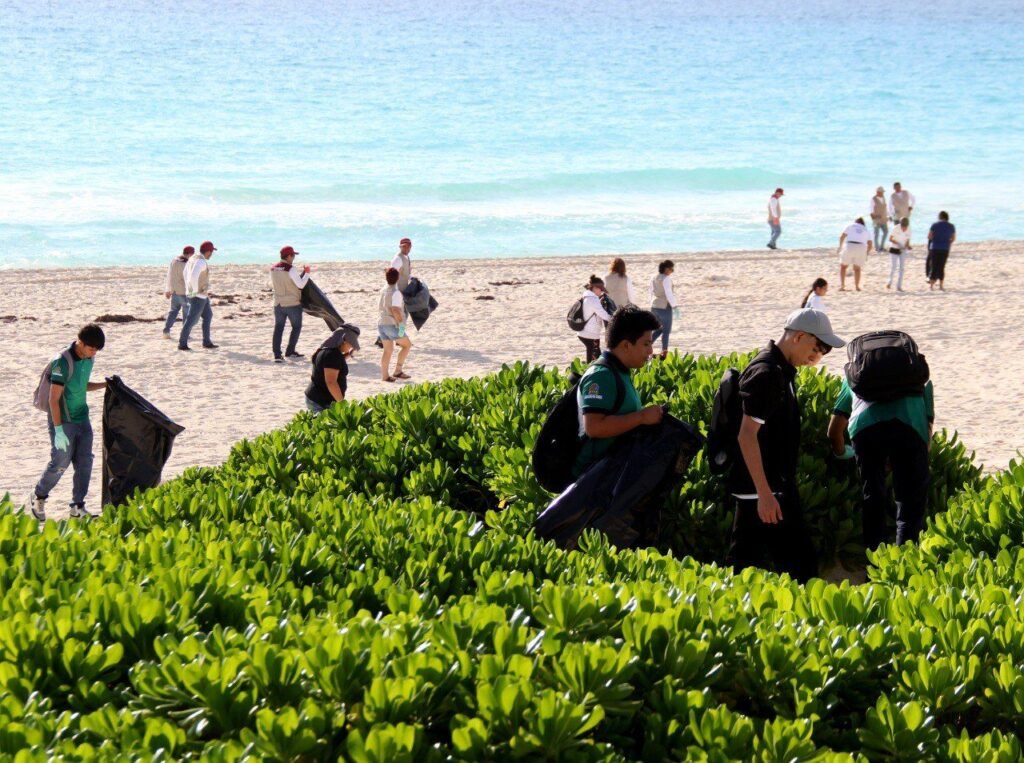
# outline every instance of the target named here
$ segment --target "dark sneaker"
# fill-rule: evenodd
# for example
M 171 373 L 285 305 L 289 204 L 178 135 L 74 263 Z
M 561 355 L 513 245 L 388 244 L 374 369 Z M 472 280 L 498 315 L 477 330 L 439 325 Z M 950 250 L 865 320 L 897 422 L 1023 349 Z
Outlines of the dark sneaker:
M 275 356 L 273 360 L 274 363 L 284 363 L 284 358 L 281 356 Z
M 45 507 L 46 499 L 40 498 L 33 493 L 32 493 L 29 500 L 26 504 L 33 516 L 40 522 L 45 522 L 46 518 L 45 511 Z
M 202 346 L 207 349 L 214 349 L 219 347 L 220 346 L 214 343 L 204 343 Z
M 289 352 L 291 353 L 286 353 L 286 357 L 291 358 L 300 358 L 304 357 L 304 355 L 300 353 L 296 352 Z
M 69 514 L 70 518 L 89 518 L 87 519 L 95 518 L 96 515 L 91 513 L 86 510 L 84 504 L 78 504 L 72 503 L 70 506 L 70 512 Z
M 179 351 L 191 351 L 191 347 L 179 345 L 178 348 Z

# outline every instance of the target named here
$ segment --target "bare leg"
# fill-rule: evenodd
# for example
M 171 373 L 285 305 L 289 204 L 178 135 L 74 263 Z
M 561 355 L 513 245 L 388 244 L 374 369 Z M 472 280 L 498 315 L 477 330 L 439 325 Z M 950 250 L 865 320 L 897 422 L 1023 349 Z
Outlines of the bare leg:
M 400 373 L 401 373 L 412 346 L 411 340 L 407 337 L 404 337 L 396 341 L 399 347 L 399 352 L 396 363 L 395 372 L 396 377 Z
M 387 380 L 391 378 L 388 373 L 388 369 L 392 355 L 394 346 L 394 340 L 383 340 L 383 350 L 380 367 L 381 367 L 382 380 Z
M 861 291 L 860 285 L 862 271 L 860 266 L 854 264 L 853 268 L 855 284 L 856 291 Z
M 840 291 L 845 291 L 845 283 L 847 270 L 848 266 L 845 264 L 840 264 Z

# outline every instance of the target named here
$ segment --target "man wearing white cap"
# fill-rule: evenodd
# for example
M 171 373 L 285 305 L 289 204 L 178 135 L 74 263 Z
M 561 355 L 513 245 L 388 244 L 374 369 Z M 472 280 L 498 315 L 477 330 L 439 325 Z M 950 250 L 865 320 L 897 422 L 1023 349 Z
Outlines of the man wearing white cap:
M 873 243 L 875 252 L 882 252 L 887 245 L 888 237 L 888 227 L 889 213 L 888 206 L 885 196 L 885 190 L 883 186 L 878 186 L 875 194 L 872 198 L 869 212 L 873 227 Z
M 753 565 L 788 573 L 799 582 L 805 582 L 817 573 L 816 555 L 804 522 L 796 479 L 800 439 L 801 415 L 795 388 L 796 367 L 816 365 L 832 348 L 845 346 L 845 342 L 833 333 L 828 316 L 822 311 L 806 308 L 793 312 L 788 316 L 782 338 L 777 342 L 772 341 L 754 358 L 740 377 L 739 392 L 743 414 L 738 439 L 741 458 L 737 460 L 728 478 L 728 488 L 736 503 L 732 542 L 728 560 L 737 571 Z

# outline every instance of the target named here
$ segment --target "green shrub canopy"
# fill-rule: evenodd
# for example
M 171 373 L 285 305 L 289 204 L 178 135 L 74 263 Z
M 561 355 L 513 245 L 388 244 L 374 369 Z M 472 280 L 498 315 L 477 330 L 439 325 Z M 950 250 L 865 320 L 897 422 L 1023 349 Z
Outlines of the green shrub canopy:
M 560 372 L 519 364 L 482 379 L 449 380 L 297 417 L 288 427 L 237 445 L 223 467 L 192 470 L 88 524 L 48 523 L 42 532 L 5 498 L 0 513 L 0 753 L 38 759 L 135 757 L 354 761 L 546 759 L 559 760 L 1020 760 L 1024 718 L 1024 625 L 1019 593 L 1024 579 L 1024 465 L 983 479 L 957 438 L 940 434 L 932 444 L 933 504 L 946 511 L 932 518 L 919 544 L 872 553 L 868 585 L 795 582 L 757 569 L 738 574 L 709 562 L 722 558 L 730 519 L 719 484 L 699 457 L 667 510 L 664 549 L 617 553 L 597 533 L 584 534 L 579 552 L 564 552 L 531 536 L 532 520 L 549 499 L 531 479 L 528 454 L 544 413 L 567 384 Z M 800 490 L 823 564 L 862 562 L 857 484 L 826 461 L 825 427 L 839 380 L 805 369 L 798 379 L 805 420 Z M 691 422 L 706 422 L 721 372 L 749 359 L 682 356 L 638 372 L 640 396 Z

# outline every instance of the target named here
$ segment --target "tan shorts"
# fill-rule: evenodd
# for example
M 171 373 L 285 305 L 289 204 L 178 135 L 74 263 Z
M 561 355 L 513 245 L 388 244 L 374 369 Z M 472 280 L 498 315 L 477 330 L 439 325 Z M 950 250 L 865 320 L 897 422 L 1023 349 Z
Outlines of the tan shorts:
M 858 267 L 862 267 L 866 264 L 867 250 L 867 245 L 860 243 L 850 244 L 852 243 L 846 243 L 840 257 L 840 264 Z

